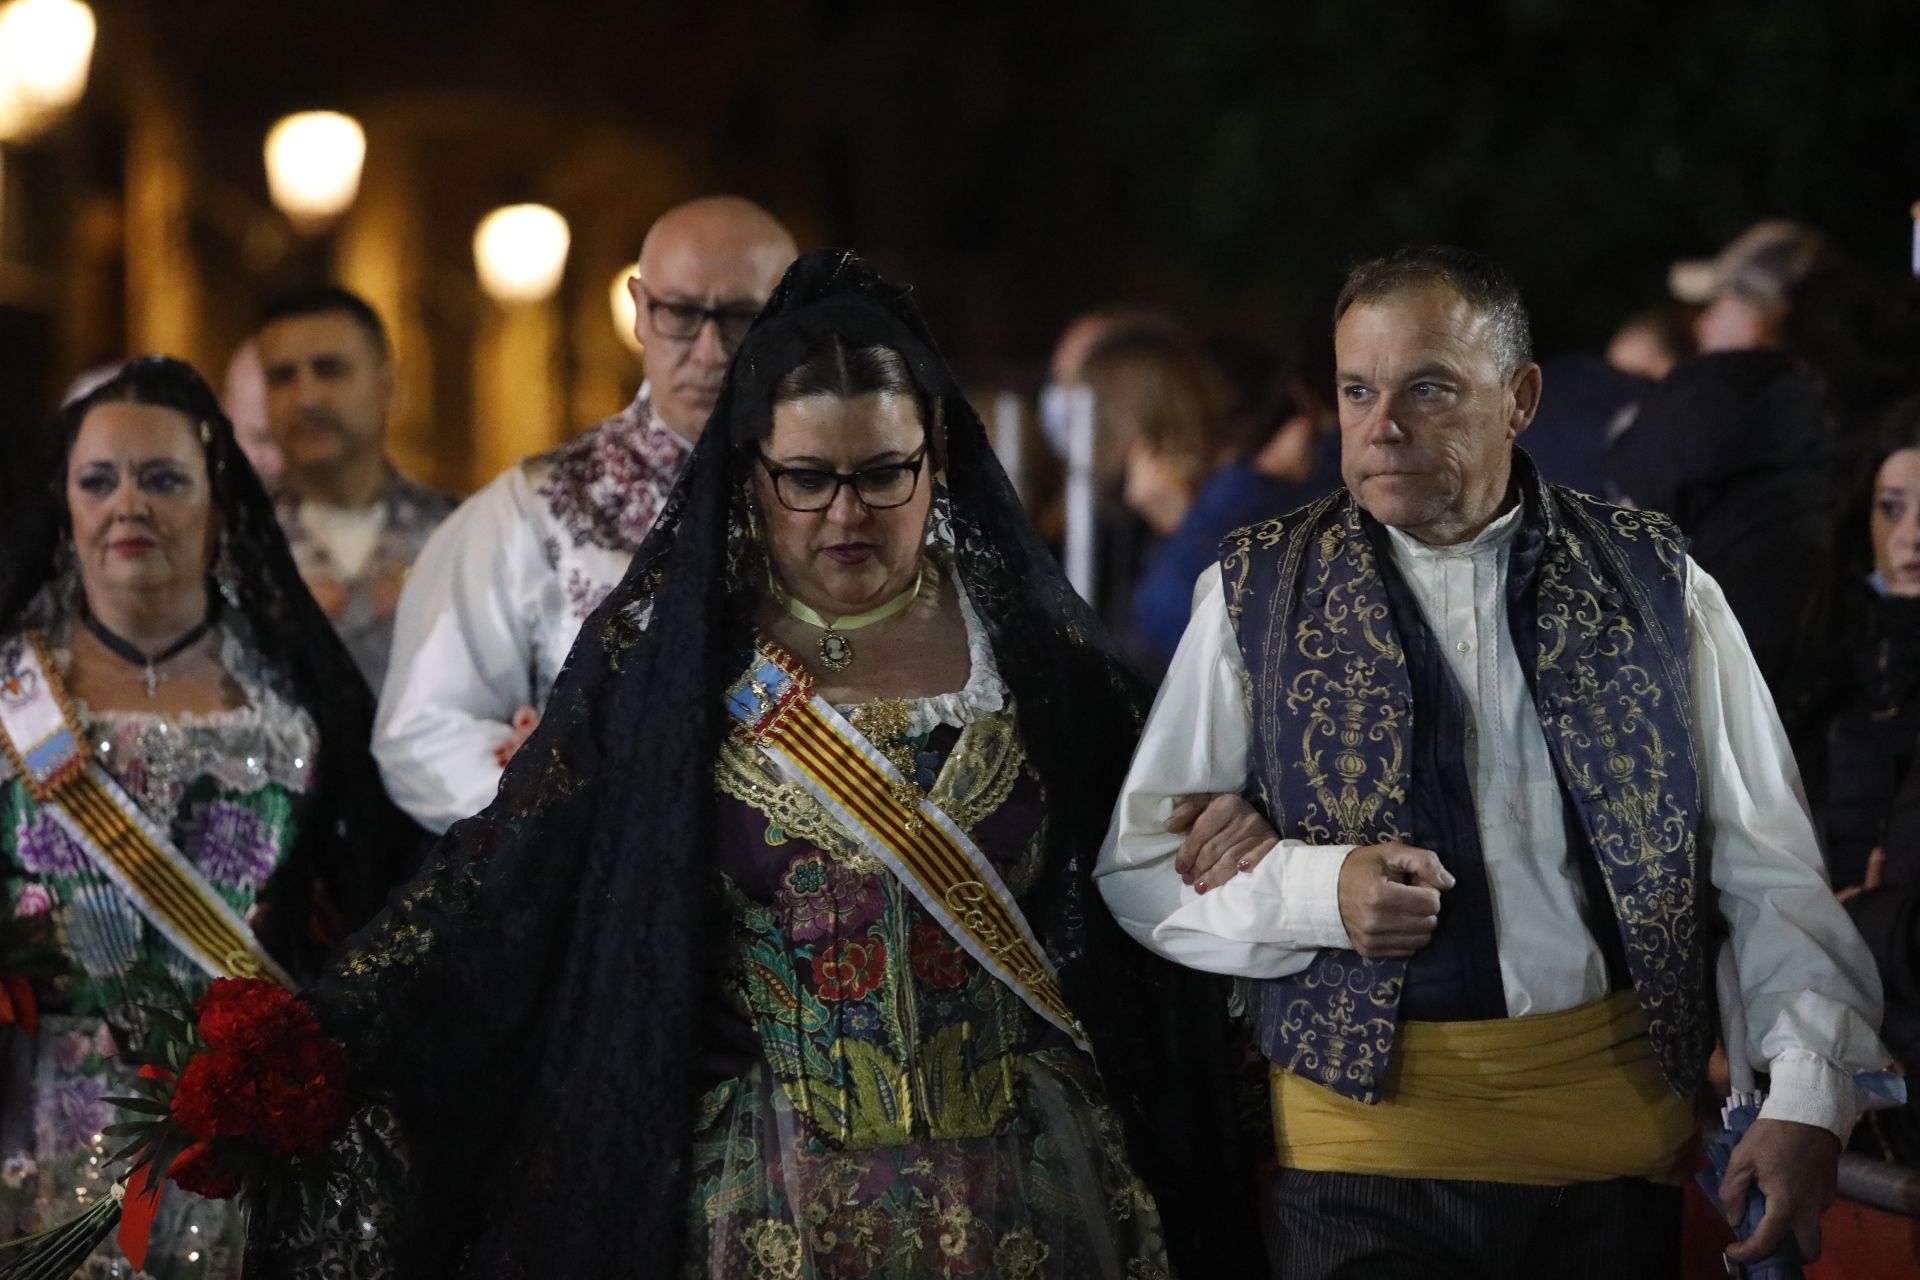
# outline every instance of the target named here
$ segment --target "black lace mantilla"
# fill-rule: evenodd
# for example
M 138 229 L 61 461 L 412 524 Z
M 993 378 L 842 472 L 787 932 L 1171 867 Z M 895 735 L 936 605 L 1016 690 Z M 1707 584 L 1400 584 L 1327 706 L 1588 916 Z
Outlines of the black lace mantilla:
M 310 993 L 326 1023 L 349 1044 L 360 1080 L 397 1117 L 410 1164 L 380 1171 L 357 1145 L 362 1181 L 318 1211 L 257 1225 L 249 1275 L 566 1276 L 673 1275 L 680 1247 L 704 1010 L 715 995 L 720 939 L 709 873 L 716 809 L 711 771 L 723 730 L 722 691 L 747 661 L 749 612 L 766 574 L 746 531 L 745 489 L 755 441 L 771 418 L 773 386 L 823 335 L 900 350 L 947 424 L 947 504 L 955 571 L 983 620 L 1049 798 L 1052 846 L 1032 920 L 1093 1043 L 1109 1097 L 1126 1122 L 1132 1161 L 1158 1197 L 1177 1263 L 1188 1276 L 1259 1275 L 1251 1206 L 1252 1170 L 1236 1151 L 1234 1066 L 1223 981 L 1166 964 L 1126 939 L 1097 900 L 1091 870 L 1145 709 L 1144 692 L 1033 533 L 986 439 L 905 290 L 886 283 L 849 252 L 812 252 L 795 263 L 742 347 L 688 470 L 621 584 L 587 621 L 535 734 L 512 761 L 495 803 L 437 844 L 428 868 Z M 368 1248 L 340 1250 L 338 1236 L 379 1221 Z M 385 1197 L 384 1219 L 358 1210 Z

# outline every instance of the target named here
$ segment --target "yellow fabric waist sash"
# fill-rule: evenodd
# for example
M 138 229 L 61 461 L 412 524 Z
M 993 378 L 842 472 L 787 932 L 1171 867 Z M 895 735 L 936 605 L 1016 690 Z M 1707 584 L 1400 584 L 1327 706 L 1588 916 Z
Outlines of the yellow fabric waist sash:
M 1675 1094 L 1663 1079 L 1637 999 L 1631 990 L 1560 1013 L 1474 1022 L 1406 1022 L 1398 1030 L 1383 1100 L 1371 1106 L 1353 1101 L 1277 1066 L 1271 1070 L 1273 1123 L 1280 1166 L 1303 1170 L 1551 1185 L 1634 1177 L 1678 1184 L 1690 1173 L 1698 1148 L 1699 1127 L 1691 1099 Z

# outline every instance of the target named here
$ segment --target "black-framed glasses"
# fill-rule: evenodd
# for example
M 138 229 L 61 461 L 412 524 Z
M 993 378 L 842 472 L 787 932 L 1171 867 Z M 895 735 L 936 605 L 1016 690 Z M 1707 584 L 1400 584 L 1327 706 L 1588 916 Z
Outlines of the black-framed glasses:
M 641 290 L 652 326 L 659 335 L 678 340 L 691 341 L 697 339 L 704 325 L 710 321 L 715 325 L 722 345 L 729 350 L 738 349 L 761 310 L 756 306 L 732 306 L 708 308 L 692 303 L 659 299 L 646 290 L 643 283 Z
M 817 512 L 831 507 L 843 486 L 851 486 L 859 500 L 869 509 L 880 510 L 903 506 L 913 498 L 928 450 L 925 443 L 904 461 L 865 468 L 851 473 L 820 469 L 788 467 L 775 464 L 762 453 L 758 455 L 773 484 L 776 496 L 783 507 L 796 512 Z

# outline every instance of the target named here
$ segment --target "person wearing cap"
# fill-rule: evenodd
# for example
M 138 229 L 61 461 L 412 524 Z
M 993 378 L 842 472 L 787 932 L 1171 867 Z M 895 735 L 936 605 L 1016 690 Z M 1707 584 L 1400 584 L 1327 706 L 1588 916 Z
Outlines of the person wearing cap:
M 1721 584 L 1776 702 L 1787 690 L 1809 634 L 1803 623 L 1827 571 L 1833 527 L 1833 442 L 1824 395 L 1787 348 L 1788 318 L 1799 286 L 1836 260 L 1822 235 L 1799 223 L 1769 219 L 1749 228 L 1712 259 L 1678 262 L 1670 271 L 1669 285 L 1678 300 L 1704 308 L 1695 326 L 1701 354 L 1678 363 L 1644 395 L 1628 426 L 1612 439 L 1606 461 L 1613 490 L 1632 505 L 1671 515 L 1688 538 L 1693 558 Z
M 1669 271 L 1669 288 L 1678 301 L 1704 308 L 1695 321 L 1695 335 L 1700 353 L 1779 347 L 1792 289 L 1834 258 L 1825 238 L 1815 229 L 1786 219 L 1768 219 L 1751 226 L 1712 259 L 1679 261 Z

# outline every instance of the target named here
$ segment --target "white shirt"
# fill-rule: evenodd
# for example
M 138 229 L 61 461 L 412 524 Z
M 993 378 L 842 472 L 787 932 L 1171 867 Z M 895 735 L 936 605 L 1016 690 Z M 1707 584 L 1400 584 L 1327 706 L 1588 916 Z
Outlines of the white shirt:
M 653 418 L 645 385 L 627 410 L 561 447 L 512 467 L 462 504 L 433 534 L 414 565 L 398 604 L 390 663 L 374 726 L 373 752 L 393 801 L 423 825 L 437 832 L 487 806 L 504 772 L 494 752 L 510 735 L 510 719 L 522 707 L 542 708 L 584 621 L 620 580 L 683 468 L 692 446 Z
M 1772 1066 L 1772 1091 L 1762 1114 L 1826 1127 L 1844 1139 L 1856 1116 L 1851 1074 L 1884 1067 L 1888 1056 L 1876 1038 L 1882 992 L 1871 956 L 1825 882 L 1800 780 L 1769 695 L 1717 582 L 1689 561 L 1687 595 L 1697 757 L 1705 809 L 1703 848 L 1731 930 L 1746 1008 L 1752 1061 Z M 1194 968 L 1252 978 L 1274 978 L 1304 970 L 1319 948 L 1351 948 L 1338 907 L 1338 871 L 1353 846 L 1316 846 L 1285 839 L 1252 870 L 1203 895 L 1182 883 L 1172 864 L 1182 839 L 1162 829 L 1176 800 L 1189 794 L 1242 792 L 1248 783 L 1252 727 L 1245 671 L 1215 565 L 1198 581 L 1193 614 L 1147 723 L 1095 873 L 1106 901 L 1121 925 L 1146 947 Z M 1604 959 L 1584 920 L 1584 887 L 1566 846 L 1558 783 L 1506 623 L 1504 588 L 1518 508 L 1463 545 L 1436 548 L 1390 529 L 1394 560 L 1419 602 L 1469 707 L 1467 751 L 1509 1015 L 1559 1012 L 1598 999 L 1609 990 Z
M 365 568 L 388 522 L 389 507 L 383 496 L 381 500 L 362 508 L 341 507 L 306 499 L 297 504 L 298 518 L 314 541 L 325 551 L 330 561 L 344 578 L 357 578 Z

